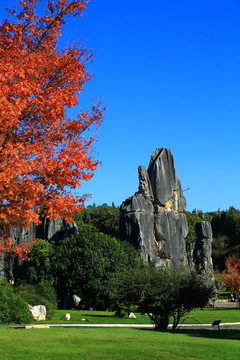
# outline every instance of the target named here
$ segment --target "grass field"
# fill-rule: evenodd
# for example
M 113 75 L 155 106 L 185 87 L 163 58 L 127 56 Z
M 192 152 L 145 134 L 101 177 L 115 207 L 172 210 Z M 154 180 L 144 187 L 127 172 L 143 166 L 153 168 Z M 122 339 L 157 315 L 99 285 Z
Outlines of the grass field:
M 229 331 L 225 330 L 195 330 L 171 332 L 160 332 L 153 330 L 123 329 L 107 329 L 103 328 L 99 329 L 80 328 L 68 329 L 59 328 L 41 329 L 32 329 L 28 330 L 22 329 L 5 328 L 0 330 L 0 359 L 3 360 L 70 360 L 99 360 L 103 359 L 146 360 L 150 359 L 167 360 L 201 360 L 205 359 L 214 360 L 239 360 L 240 346 L 240 331 L 234 330 Z
M 137 319 L 124 319 L 115 317 L 113 312 L 98 311 L 80 310 L 57 310 L 54 315 L 52 319 L 41 323 L 45 323 L 54 324 L 66 323 L 77 324 L 81 323 L 96 324 L 150 324 L 151 322 L 148 316 L 136 313 Z M 224 323 L 233 322 L 240 322 L 240 308 L 217 308 L 215 309 L 209 308 L 202 309 L 197 309 L 188 314 L 186 318 L 182 319 L 180 323 L 189 324 L 211 324 L 215 320 L 220 320 Z M 64 316 L 67 312 L 71 314 L 71 319 L 68 321 L 64 319 Z

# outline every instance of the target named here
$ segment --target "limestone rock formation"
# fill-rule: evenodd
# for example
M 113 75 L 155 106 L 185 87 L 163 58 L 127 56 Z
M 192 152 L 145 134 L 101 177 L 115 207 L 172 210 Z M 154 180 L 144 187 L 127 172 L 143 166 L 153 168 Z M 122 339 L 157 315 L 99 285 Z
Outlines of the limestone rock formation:
M 46 320 L 46 314 L 47 316 L 46 307 L 44 305 L 40 305 L 32 306 L 29 304 L 28 303 L 28 308 L 32 315 L 34 319 L 35 320 L 39 321 Z
M 16 227 L 12 227 L 10 230 L 10 236 L 13 241 L 18 244 L 24 242 L 30 243 L 36 238 L 43 239 L 51 241 L 56 241 L 62 238 L 68 237 L 71 235 L 76 235 L 78 231 L 77 226 L 75 222 L 68 223 L 62 218 L 58 218 L 54 220 L 50 220 L 45 218 L 41 224 L 37 226 L 33 223 L 29 229 L 27 229 L 22 226 Z M 13 279 L 13 273 L 14 258 L 11 258 L 5 254 L 1 254 L 0 259 L 0 280 L 6 277 L 9 279 Z M 15 260 L 19 261 L 18 259 Z
M 127 240 L 135 246 L 141 249 L 142 256 L 145 261 L 153 263 L 158 266 L 168 263 L 178 266 L 187 264 L 187 256 L 184 239 L 187 235 L 188 231 L 187 221 L 184 212 L 186 204 L 180 181 L 177 176 L 175 169 L 173 157 L 169 149 L 163 148 L 158 148 L 152 155 L 148 169 L 143 166 L 139 166 L 139 191 L 134 195 L 123 202 L 121 206 L 120 226 L 121 238 Z
M 207 274 L 207 275 L 212 274 L 213 270 L 212 257 L 211 258 L 212 249 L 212 245 L 213 237 L 212 230 L 210 222 L 206 221 L 204 221 L 196 224 L 196 239 L 194 248 L 193 253 L 193 260 L 194 266 L 197 271 L 197 272 Z

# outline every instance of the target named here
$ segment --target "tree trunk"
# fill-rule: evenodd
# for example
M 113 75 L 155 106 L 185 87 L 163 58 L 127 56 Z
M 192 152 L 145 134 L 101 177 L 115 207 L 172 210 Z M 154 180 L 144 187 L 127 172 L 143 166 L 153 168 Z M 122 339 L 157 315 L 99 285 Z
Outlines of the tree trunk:
M 160 330 L 167 330 L 169 323 L 169 316 L 154 316 L 153 318 L 152 316 L 153 323 L 154 321 L 155 329 Z

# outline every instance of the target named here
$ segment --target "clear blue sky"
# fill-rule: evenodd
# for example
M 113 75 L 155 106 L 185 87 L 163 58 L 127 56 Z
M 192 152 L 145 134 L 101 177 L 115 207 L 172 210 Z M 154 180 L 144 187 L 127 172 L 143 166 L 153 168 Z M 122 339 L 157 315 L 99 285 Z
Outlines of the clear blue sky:
M 169 147 L 174 156 L 176 169 L 184 189 L 191 188 L 185 192 L 188 211 L 196 208 L 206 211 L 225 209 L 232 205 L 239 209 L 240 182 L 240 0 L 164 0 L 143 1 L 139 0 L 91 0 L 82 18 L 69 19 L 62 42 L 79 41 L 95 53 L 95 60 L 88 68 L 95 76 L 89 83 L 80 99 L 83 108 L 100 98 L 108 107 L 103 124 L 98 134 L 99 141 L 96 145 L 97 157 L 102 163 L 92 180 L 87 182 L 79 189 L 79 193 L 92 193 L 90 204 L 94 202 L 98 205 L 104 203 L 120 205 L 123 200 L 132 195 L 138 190 L 138 165 L 148 166 L 151 154 L 158 147 Z M 15 1 L 11 0 L 1 3 L 1 13 L 6 4 L 9 8 Z

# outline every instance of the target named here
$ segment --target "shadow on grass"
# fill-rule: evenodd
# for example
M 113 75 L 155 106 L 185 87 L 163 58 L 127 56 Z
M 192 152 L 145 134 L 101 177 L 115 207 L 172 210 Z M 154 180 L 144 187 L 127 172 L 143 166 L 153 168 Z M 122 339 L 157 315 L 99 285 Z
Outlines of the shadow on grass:
M 149 329 L 145 329 L 141 328 L 143 329 L 135 329 L 138 331 L 150 331 L 158 333 L 167 333 L 170 335 L 177 335 L 181 334 L 186 335 L 193 337 L 202 337 L 212 339 L 219 339 L 236 340 L 240 340 L 240 330 L 207 330 L 203 329 L 197 330 L 174 330 L 176 331 L 168 330 Z
M 105 317 L 110 318 L 114 317 L 111 315 L 98 315 L 92 314 L 94 315 L 88 314 L 82 314 L 81 316 L 91 317 L 102 318 L 107 318 Z
M 240 330 L 206 330 L 202 329 L 204 330 L 176 330 L 175 333 L 184 334 L 194 337 L 201 337 L 219 339 L 238 340 L 240 340 Z

